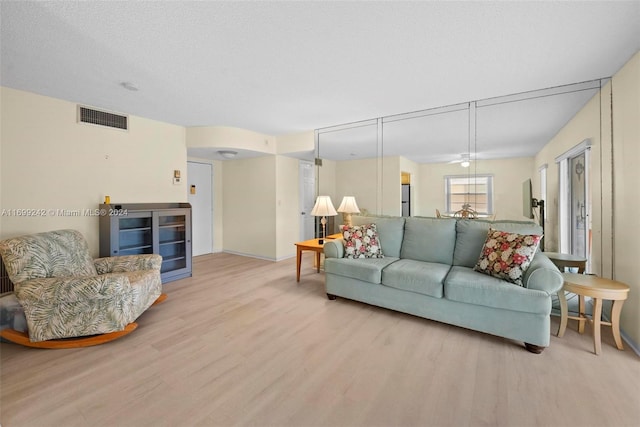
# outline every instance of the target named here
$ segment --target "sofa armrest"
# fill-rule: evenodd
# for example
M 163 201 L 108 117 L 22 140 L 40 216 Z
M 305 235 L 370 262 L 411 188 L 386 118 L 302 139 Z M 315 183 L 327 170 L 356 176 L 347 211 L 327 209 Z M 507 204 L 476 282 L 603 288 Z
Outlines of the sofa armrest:
M 15 294 L 23 307 L 27 305 L 36 304 L 42 306 L 49 306 L 61 301 L 68 303 L 99 299 L 111 298 L 115 295 L 120 295 L 130 292 L 131 287 L 129 279 L 124 275 L 120 276 L 114 275 L 101 275 L 97 276 L 83 276 L 59 278 L 38 278 L 25 281 L 15 284 Z
M 149 270 L 160 270 L 162 262 L 162 257 L 157 254 L 142 254 L 140 255 L 130 255 L 99 258 L 94 260 L 94 264 L 98 274 L 117 273 L 132 271 Z
M 563 277 L 556 265 L 542 252 L 537 252 L 532 260 L 530 265 L 524 275 L 523 282 L 525 288 L 540 290 L 546 292 L 550 295 L 557 293 L 562 287 L 564 282 Z
M 324 246 L 323 253 L 324 251 L 325 258 L 344 258 L 344 246 L 342 237 L 337 239 L 326 240 Z

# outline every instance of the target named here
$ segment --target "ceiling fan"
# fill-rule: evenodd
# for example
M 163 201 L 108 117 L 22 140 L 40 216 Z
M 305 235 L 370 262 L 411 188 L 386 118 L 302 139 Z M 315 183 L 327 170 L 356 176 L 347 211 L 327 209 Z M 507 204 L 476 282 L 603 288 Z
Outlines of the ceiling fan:
M 450 164 L 454 164 L 458 163 L 463 167 L 469 167 L 472 160 L 470 154 L 468 153 L 462 153 L 464 154 L 460 154 L 460 158 L 459 159 L 448 162 Z

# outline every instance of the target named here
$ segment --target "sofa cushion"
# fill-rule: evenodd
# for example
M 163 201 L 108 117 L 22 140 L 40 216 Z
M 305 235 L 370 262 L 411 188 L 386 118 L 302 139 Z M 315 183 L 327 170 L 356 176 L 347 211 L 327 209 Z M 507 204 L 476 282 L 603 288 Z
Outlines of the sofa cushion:
M 399 217 L 384 217 L 362 216 L 353 216 L 352 221 L 354 225 L 359 225 L 375 223 L 379 237 L 380 245 L 385 256 L 395 257 L 399 258 L 403 239 L 405 222 L 405 218 Z
M 439 298 L 443 297 L 443 283 L 451 265 L 418 261 L 407 259 L 401 259 L 396 262 L 386 267 L 382 272 L 382 284 L 386 286 Z
M 542 235 L 543 233 L 542 227 L 538 224 L 534 222 L 530 221 L 501 220 L 500 220 L 498 221 L 494 221 L 491 226 L 494 229 L 504 231 L 517 233 L 522 234 L 531 234 Z
M 367 225 L 341 226 L 341 232 L 343 237 L 344 253 L 344 258 L 380 258 L 384 257 L 379 241 L 376 224 L 365 224 Z
M 335 274 L 341 276 L 357 279 L 376 284 L 381 283 L 382 269 L 398 260 L 398 258 L 392 257 L 387 257 L 383 258 L 369 258 L 359 259 L 337 258 L 325 258 L 325 272 L 329 274 Z
M 540 235 L 530 234 L 524 235 L 516 233 L 497 230 L 490 228 L 480 257 L 474 269 L 479 272 L 486 274 L 523 286 L 523 276 L 532 260 L 537 250 L 541 237 Z
M 456 238 L 453 262 L 453 266 L 464 266 L 469 268 L 473 268 L 477 262 L 487 235 L 491 222 L 487 220 L 478 219 L 472 220 L 458 220 L 456 224 Z
M 405 231 L 400 256 L 401 258 L 452 265 L 453 255 L 455 245 L 456 233 L 456 219 L 420 218 L 407 218 L 405 225 Z
M 444 281 L 444 294 L 445 298 L 458 302 L 523 312 L 549 314 L 551 309 L 549 294 L 544 291 L 524 288 L 497 278 L 477 272 L 470 268 L 458 266 L 453 266 Z
M 531 234 L 542 235 L 542 227 L 532 221 L 514 221 L 504 220 L 492 222 L 487 220 L 477 219 L 474 220 L 462 219 L 457 221 L 456 228 L 456 241 L 453 261 L 453 265 L 473 268 L 477 262 L 486 239 L 489 226 L 494 229 L 522 234 Z

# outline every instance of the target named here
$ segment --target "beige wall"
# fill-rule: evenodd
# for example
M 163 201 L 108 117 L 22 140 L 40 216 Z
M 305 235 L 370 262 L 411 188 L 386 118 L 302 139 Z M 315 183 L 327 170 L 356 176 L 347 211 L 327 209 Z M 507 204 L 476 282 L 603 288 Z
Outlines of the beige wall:
M 401 216 L 401 169 L 400 165 L 401 161 L 399 156 L 389 156 L 382 159 L 382 185 L 379 203 L 381 207 L 381 215 Z
M 223 161 L 223 214 L 224 250 L 229 252 L 248 255 L 268 259 L 276 259 L 276 202 L 276 156 L 265 156 L 254 158 Z
M 380 187 L 378 180 L 378 159 L 361 159 L 359 160 L 349 160 L 336 162 L 335 173 L 335 197 L 332 197 L 334 204 L 338 205 L 344 196 L 354 196 L 361 211 L 364 209 L 373 214 L 378 213 L 378 195 Z
M 323 159 L 322 166 L 316 166 L 317 195 L 326 195 L 330 196 L 335 205 L 336 201 L 336 174 L 337 162 L 329 160 Z
M 381 159 L 365 159 L 334 162 L 324 161 L 327 166 L 320 168 L 319 183 L 322 193 L 330 195 L 336 207 L 345 195 L 354 195 L 361 210 L 366 209 L 370 214 L 401 215 L 401 172 L 409 172 L 412 176 L 412 214 L 418 216 L 435 216 L 436 209 L 444 212 L 445 203 L 444 194 L 444 176 L 449 175 L 464 175 L 470 170 L 462 168 L 457 164 L 419 164 L 398 156 Z M 522 215 L 522 181 L 532 177 L 533 158 L 515 158 L 511 159 L 487 160 L 478 161 L 476 166 L 472 166 L 471 172 L 480 174 L 491 173 L 494 177 L 494 211 L 499 219 L 525 219 Z M 336 190 L 330 189 L 333 183 Z M 335 174 L 331 175 L 334 166 Z M 376 185 L 381 181 L 381 186 Z
M 213 244 L 212 249 L 213 253 L 222 252 L 223 250 L 224 234 L 222 218 L 223 194 L 223 184 L 222 161 L 216 160 L 206 159 L 195 157 L 188 157 L 187 161 L 193 161 L 203 163 L 207 163 L 212 165 L 213 179 L 213 185 L 212 189 L 213 193 L 212 197 L 213 209 L 213 222 L 212 226 L 213 240 Z
M 494 213 L 497 219 L 503 219 L 522 220 L 526 219 L 522 214 L 522 182 L 528 178 L 532 178 L 531 173 L 534 158 L 519 158 L 488 160 L 480 160 L 470 166 L 470 169 L 463 168 L 458 164 L 439 163 L 435 164 L 421 164 L 419 173 L 420 183 L 418 194 L 420 203 L 417 209 L 421 216 L 434 216 L 437 208 L 442 214 L 445 210 L 444 177 L 448 175 L 465 175 L 470 172 L 472 174 L 492 174 L 494 178 Z
M 309 152 L 314 152 L 315 148 L 315 131 L 308 131 L 299 133 L 282 135 L 276 136 L 277 150 L 277 154 L 285 154 Z
M 281 156 L 264 156 L 255 158 L 226 161 L 222 162 L 224 185 L 222 189 L 222 224 L 224 236 L 223 251 L 272 260 L 278 260 L 295 256 L 295 242 L 299 240 L 299 228 L 298 159 Z
M 276 209 L 276 259 L 278 260 L 294 256 L 296 254 L 294 243 L 300 240 L 300 221 L 299 190 L 299 160 L 283 156 L 276 156 L 276 197 L 275 201 Z
M 197 148 L 202 147 L 207 148 L 211 147 L 218 148 L 234 148 L 255 151 L 267 154 L 276 154 L 276 138 L 272 136 L 266 135 L 248 130 L 233 127 L 219 126 L 204 126 L 202 127 L 192 127 L 186 128 L 186 134 L 187 146 L 191 148 Z
M 555 158 L 586 139 L 592 142 L 591 157 L 592 241 L 591 268 L 593 273 L 629 284 L 631 290 L 622 312 L 621 327 L 626 337 L 632 341 L 638 351 L 640 342 L 640 267 L 635 256 L 640 235 L 636 217 L 640 204 L 640 171 L 636 164 L 640 156 L 640 52 L 636 54 L 603 88 L 536 156 L 534 168 L 548 163 L 547 184 L 549 223 L 547 232 L 553 249 L 558 249 L 558 169 Z M 613 99 L 613 139 L 611 133 L 611 94 Z
M 187 146 L 191 148 L 230 148 L 264 153 L 261 158 L 216 161 L 214 169 L 214 251 L 226 251 L 268 259 L 282 259 L 296 255 L 293 243 L 299 240 L 299 228 L 298 159 L 274 155 L 279 152 L 288 155 L 314 151 L 314 132 L 312 131 L 275 137 L 244 129 L 222 126 L 188 127 L 186 133 Z M 257 219 L 259 227 L 252 218 L 258 212 L 265 212 Z M 262 209 L 265 203 L 270 205 L 266 209 Z
M 423 184 L 419 174 L 420 166 L 419 164 L 403 157 L 400 157 L 400 172 L 408 173 L 410 176 L 410 190 L 411 212 L 411 216 L 429 216 L 421 214 L 420 208 L 421 204 L 420 199 L 420 189 Z
M 401 188 L 402 180 L 402 173 L 405 172 L 411 174 L 411 203 L 412 215 L 419 215 L 420 206 L 419 191 L 421 184 L 419 173 L 420 165 L 408 159 L 401 156 L 387 156 L 382 159 L 382 190 L 379 195 L 382 215 L 400 216 L 402 213 L 401 201 L 402 203 L 402 192 Z
M 70 211 L 97 208 L 107 194 L 116 203 L 153 202 L 185 202 L 187 198 L 185 179 L 180 185 L 173 185 L 172 178 L 175 169 L 187 174 L 186 159 L 185 128 L 134 116 L 129 116 L 130 130 L 126 131 L 76 123 L 76 104 L 27 92 L 1 87 L 0 94 L 2 108 L 1 121 L 1 159 L 0 186 L 2 194 L 0 209 L 44 209 L 46 216 L 26 217 L 0 216 L 1 231 L 0 238 L 64 228 L 75 228 L 86 236 L 93 256 L 98 256 L 98 218 L 84 215 L 69 217 Z
M 603 206 L 599 182 L 600 183 L 603 177 L 606 181 L 606 174 L 602 174 L 600 155 L 602 147 L 600 135 L 600 96 L 595 96 L 586 105 L 535 157 L 532 171 L 533 177 L 534 194 L 539 194 L 539 176 L 538 169 L 547 163 L 547 201 L 546 199 L 547 223 L 545 241 L 545 251 L 559 251 L 560 247 L 559 242 L 559 168 L 554 159 L 587 139 L 592 143 L 590 171 L 591 175 L 590 182 L 597 185 L 591 185 L 592 213 L 591 219 L 593 238 L 592 264 L 594 273 L 600 274 L 602 231 Z M 609 141 L 606 137 L 604 141 L 605 146 L 609 145 Z
M 621 318 L 621 325 L 627 336 L 633 340 L 637 347 L 640 343 L 640 264 L 637 256 L 640 239 L 640 228 L 637 217 L 640 210 L 640 169 L 637 164 L 640 159 L 640 52 L 633 57 L 613 78 L 613 98 L 614 106 L 613 119 L 614 133 L 613 148 L 614 168 L 613 172 L 614 186 L 614 249 L 613 254 L 614 278 L 627 284 L 631 287 L 628 301 L 624 305 Z

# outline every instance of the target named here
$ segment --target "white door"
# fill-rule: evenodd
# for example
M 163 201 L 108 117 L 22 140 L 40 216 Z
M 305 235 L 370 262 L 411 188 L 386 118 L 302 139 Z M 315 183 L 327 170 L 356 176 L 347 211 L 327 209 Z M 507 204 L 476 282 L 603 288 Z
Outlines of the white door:
M 192 252 L 194 256 L 206 254 L 213 252 L 213 173 L 212 165 L 207 163 L 203 163 L 188 161 L 188 180 L 187 184 L 188 200 L 192 207 Z
M 559 161 L 560 171 L 560 251 L 582 257 L 587 258 L 587 271 L 590 271 L 591 255 L 591 236 L 592 232 L 590 190 L 590 149 L 588 145 L 580 144 L 575 148 L 571 149 L 569 154 Z
M 315 172 L 313 163 L 305 161 L 299 161 L 299 184 L 300 192 L 299 196 L 300 204 L 300 240 L 308 240 L 314 238 L 314 221 L 315 217 L 310 214 L 313 208 L 315 201 Z

